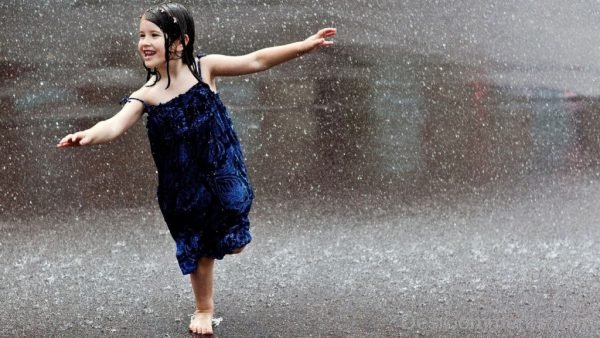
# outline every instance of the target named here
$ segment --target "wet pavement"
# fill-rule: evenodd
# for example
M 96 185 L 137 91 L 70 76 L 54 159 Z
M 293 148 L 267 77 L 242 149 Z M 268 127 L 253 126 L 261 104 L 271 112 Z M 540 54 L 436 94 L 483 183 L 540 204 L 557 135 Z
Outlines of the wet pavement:
M 252 215 L 255 240 L 241 255 L 227 257 L 216 266 L 216 313 L 224 320 L 216 330 L 216 337 L 327 337 L 468 336 L 594 336 L 599 330 L 600 231 L 596 223 L 600 215 L 600 181 L 596 172 L 572 176 L 558 174 L 535 180 L 524 180 L 503 190 L 483 186 L 471 191 L 449 191 L 408 203 L 399 203 L 401 193 L 365 194 L 280 201 L 259 197 Z M 72 214 L 55 214 L 0 222 L 0 257 L 3 269 L 0 279 L 0 336 L 187 336 L 186 328 L 193 304 L 188 279 L 180 275 L 174 256 L 173 242 L 155 208 L 119 208 Z

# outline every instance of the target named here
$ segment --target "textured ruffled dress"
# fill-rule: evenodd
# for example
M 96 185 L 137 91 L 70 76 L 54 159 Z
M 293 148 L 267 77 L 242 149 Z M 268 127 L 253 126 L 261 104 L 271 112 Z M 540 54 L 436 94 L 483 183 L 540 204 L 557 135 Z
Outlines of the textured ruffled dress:
M 213 92 L 202 80 L 185 92 L 163 104 L 151 105 L 132 97 L 124 99 L 141 101 L 147 114 L 146 125 L 152 153 L 158 172 L 157 196 L 161 212 L 176 244 L 176 255 L 182 274 L 188 274 L 196 270 L 198 259 L 203 256 L 219 259 L 250 242 L 252 238 L 250 233 L 248 216 L 254 195 L 248 178 L 241 147 L 227 109 L 217 93 Z

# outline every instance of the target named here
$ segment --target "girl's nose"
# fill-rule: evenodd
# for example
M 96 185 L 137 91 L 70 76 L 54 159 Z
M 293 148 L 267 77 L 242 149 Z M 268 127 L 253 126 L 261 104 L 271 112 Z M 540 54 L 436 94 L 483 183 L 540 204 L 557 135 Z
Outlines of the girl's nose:
M 139 44 L 144 45 L 150 45 L 150 42 L 148 38 L 146 37 L 140 37 L 139 40 Z

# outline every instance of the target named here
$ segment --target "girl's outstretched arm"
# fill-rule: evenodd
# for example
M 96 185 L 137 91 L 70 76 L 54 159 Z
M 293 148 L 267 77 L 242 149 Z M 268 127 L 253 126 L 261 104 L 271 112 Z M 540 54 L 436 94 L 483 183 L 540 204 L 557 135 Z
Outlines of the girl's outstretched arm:
M 213 54 L 207 56 L 202 59 L 203 73 L 207 75 L 209 83 L 212 83 L 214 78 L 220 76 L 232 76 L 248 74 L 266 70 L 274 66 L 300 56 L 322 46 L 328 46 L 334 43 L 325 39 L 336 34 L 336 28 L 324 28 L 315 34 L 304 40 L 284 45 L 266 48 L 245 55 L 237 56 L 229 56 Z
M 136 122 L 141 117 L 143 109 L 143 105 L 140 101 L 132 101 L 124 105 L 120 111 L 112 117 L 106 120 L 99 122 L 91 128 L 68 135 L 61 139 L 57 145 L 58 148 L 77 146 L 90 145 L 108 142 L 116 138 L 122 134 Z M 137 92 L 131 95 L 136 95 Z

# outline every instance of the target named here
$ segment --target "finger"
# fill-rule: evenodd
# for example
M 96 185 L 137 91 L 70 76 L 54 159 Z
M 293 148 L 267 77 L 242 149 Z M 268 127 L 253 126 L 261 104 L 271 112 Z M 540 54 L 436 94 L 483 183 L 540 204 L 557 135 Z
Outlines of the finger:
M 327 37 L 335 35 L 337 31 L 337 29 L 333 28 L 325 28 L 321 30 L 317 33 L 322 37 Z
M 325 32 L 324 37 L 328 37 L 336 35 L 337 31 L 336 33 L 336 30 L 333 30 Z
M 67 138 L 66 137 L 62 139 L 58 142 L 57 146 L 61 146 L 60 147 L 67 145 L 69 142 Z
M 66 142 L 62 142 L 58 144 L 57 143 L 57 147 L 61 148 L 73 146 L 73 144 L 69 142 L 68 142 L 64 141 Z
M 62 138 L 59 142 L 59 143 L 63 143 L 65 142 L 70 138 L 71 134 L 68 135 Z
M 91 140 L 87 137 L 84 137 L 79 140 L 78 145 L 85 145 L 89 143 L 90 141 Z
M 61 140 L 60 139 L 59 144 L 61 147 L 74 146 L 78 145 L 80 137 L 81 137 L 78 132 L 74 134 L 70 134 L 66 136 Z
M 66 138 L 68 139 L 64 139 L 59 142 L 59 144 L 68 145 L 73 143 L 70 138 Z

